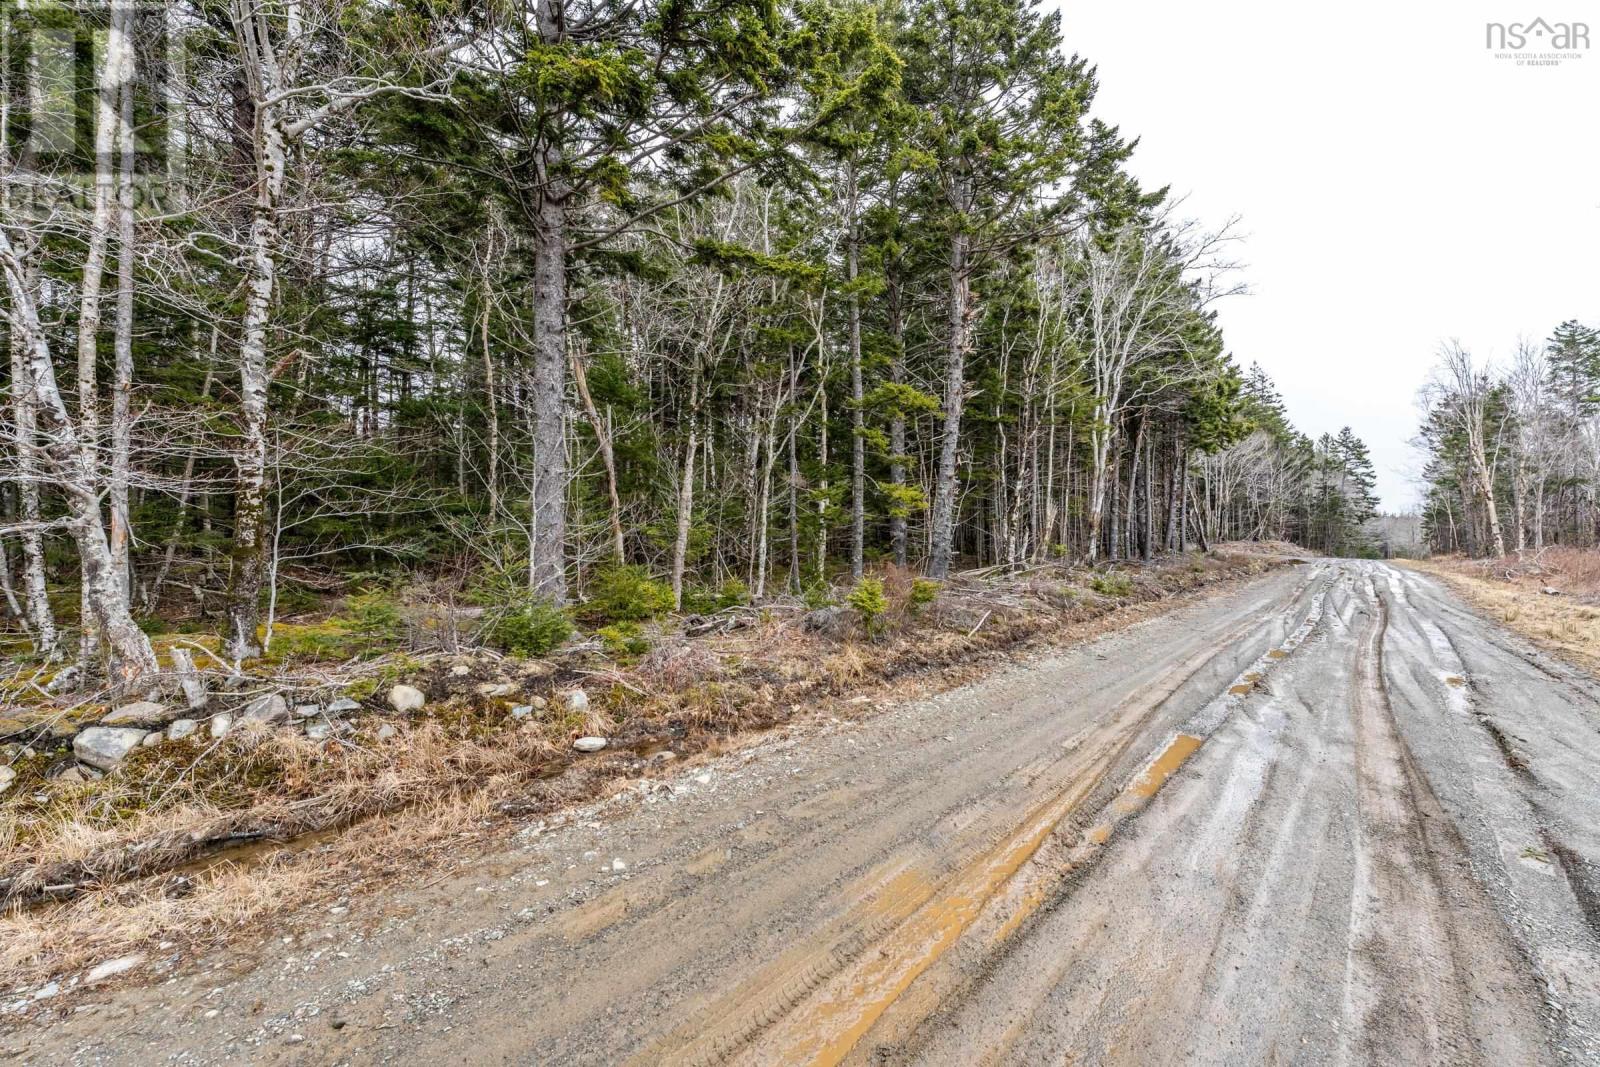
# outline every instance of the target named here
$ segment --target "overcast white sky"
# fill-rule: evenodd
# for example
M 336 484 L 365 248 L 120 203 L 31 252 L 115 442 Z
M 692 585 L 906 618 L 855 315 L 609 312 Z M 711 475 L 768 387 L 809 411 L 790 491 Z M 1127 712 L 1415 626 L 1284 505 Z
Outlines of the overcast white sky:
M 1384 508 L 1400 510 L 1415 503 L 1415 397 L 1442 338 L 1458 337 L 1477 355 L 1505 360 L 1520 334 L 1542 339 L 1564 318 L 1600 321 L 1600 48 L 1554 67 L 1517 66 L 1485 49 L 1485 22 L 1582 21 L 1600 38 L 1600 0 L 1416 0 L 1405 4 L 1358 1 L 1336 5 L 1230 0 L 1059 0 L 1066 46 L 1099 67 L 1101 87 L 1094 111 L 1142 140 L 1132 168 L 1144 183 L 1189 194 L 1185 213 L 1212 223 L 1242 215 L 1248 296 L 1231 298 L 1219 308 L 1226 341 L 1242 368 L 1258 360 L 1277 381 L 1295 424 L 1312 436 L 1350 424 L 1372 449 Z

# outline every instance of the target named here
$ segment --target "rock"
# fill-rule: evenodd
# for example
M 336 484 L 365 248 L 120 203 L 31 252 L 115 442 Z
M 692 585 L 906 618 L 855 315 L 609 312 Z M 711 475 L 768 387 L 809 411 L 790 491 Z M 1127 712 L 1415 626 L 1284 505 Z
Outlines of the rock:
M 621 858 L 614 858 L 611 865 L 611 869 L 616 872 L 626 871 L 628 866 Z
M 166 736 L 169 741 L 175 741 L 187 738 L 194 734 L 198 726 L 197 720 L 184 718 L 176 720 L 168 727 Z
M 84 978 L 84 985 L 92 985 L 131 970 L 143 962 L 144 956 L 140 954 L 134 954 L 107 961 L 90 970 Z
M 256 698 L 247 703 L 240 713 L 240 720 L 244 722 L 259 723 L 271 725 L 288 721 L 290 713 L 286 700 L 279 694 L 268 694 Z
M 548 700 L 542 696 L 535 696 L 528 699 L 530 704 L 535 710 L 544 710 L 548 705 Z
M 387 741 L 395 737 L 397 733 L 396 728 L 392 725 L 387 723 L 379 727 L 376 733 L 377 740 L 382 741 Z
M 145 730 L 138 728 L 94 726 L 84 730 L 73 739 L 73 752 L 80 762 L 103 769 L 110 769 L 118 765 L 131 751 L 142 743 L 146 734 Z
M 839 636 L 848 629 L 850 620 L 846 611 L 840 607 L 830 606 L 813 610 L 802 617 L 801 622 L 802 629 L 808 632 L 820 633 L 832 636 Z
M 517 685 L 508 682 L 488 683 L 478 686 L 476 691 L 482 697 L 491 699 L 507 697 L 517 693 Z
M 574 741 L 573 746 L 578 752 L 591 753 L 598 752 L 604 749 L 608 743 L 604 737 L 584 736 Z
M 326 741 L 332 735 L 332 725 L 325 722 L 307 724 L 305 734 L 308 740 L 319 741 Z
M 554 666 L 547 661 L 541 660 L 534 660 L 524 663 L 519 669 L 517 674 L 525 680 L 533 680 L 546 677 L 555 672 Z
M 142 747 L 153 747 L 161 743 L 164 739 L 164 731 L 158 729 L 146 733 L 141 743 Z
M 65 668 L 52 677 L 45 687 L 48 693 L 54 694 L 66 691 L 76 686 L 80 676 L 80 669 L 74 665 Z
M 424 707 L 427 701 L 427 696 L 421 690 L 409 685 L 399 684 L 389 689 L 388 700 L 391 706 L 396 712 L 404 714 L 419 710 Z
M 171 720 L 172 715 L 163 705 L 150 701 L 139 701 L 116 709 L 101 720 L 101 725 L 110 726 L 122 725 L 150 728 L 164 725 Z
M 15 770 L 9 766 L 0 766 L 0 794 L 5 793 L 11 786 L 14 782 L 17 776 Z
M 212 717 L 210 721 L 209 732 L 212 739 L 220 739 L 226 736 L 231 730 L 233 723 L 233 717 L 223 712 Z
M 325 713 L 329 715 L 338 715 L 360 710 L 361 704 L 357 701 L 348 697 L 340 697 L 330 702 L 325 709 Z
M 450 674 L 454 677 L 463 677 L 471 674 L 471 667 L 466 664 L 457 664 L 451 667 Z
M 563 699 L 566 710 L 578 713 L 585 713 L 589 710 L 590 702 L 587 693 L 581 689 L 575 689 L 564 694 Z
M 83 768 L 76 766 L 72 766 L 67 768 L 60 773 L 53 776 L 52 781 L 59 784 L 80 784 L 91 779 L 83 773 Z
M 510 710 L 510 714 L 513 719 L 519 720 L 523 720 L 532 716 L 535 709 L 531 704 L 520 704 L 513 706 Z
M 1550 595 L 1557 596 L 1562 595 L 1560 590 L 1553 587 L 1547 587 L 1542 588 L 1542 593 L 1545 595 Z
M 293 707 L 293 715 L 297 718 L 309 718 L 314 717 L 320 714 L 322 710 L 320 705 L 316 704 L 304 704 Z
M 678 757 L 675 752 L 668 750 L 664 750 L 651 757 L 652 761 L 663 763 L 674 760 Z

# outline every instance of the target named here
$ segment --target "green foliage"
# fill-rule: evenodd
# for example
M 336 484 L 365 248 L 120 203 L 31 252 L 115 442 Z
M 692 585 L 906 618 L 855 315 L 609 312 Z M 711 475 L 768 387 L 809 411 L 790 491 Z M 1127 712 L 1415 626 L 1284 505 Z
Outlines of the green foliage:
M 884 618 L 889 606 L 882 580 L 872 576 L 862 576 L 847 597 L 847 602 L 859 615 L 864 631 L 870 636 L 878 636 L 884 630 Z
M 638 622 L 624 621 L 610 624 L 595 631 L 608 653 L 614 657 L 638 656 L 647 653 L 650 648 L 650 642 L 643 634 L 642 628 Z
M 909 605 L 914 613 L 933 603 L 936 600 L 941 587 L 939 582 L 926 578 L 918 577 L 913 580 L 908 600 Z
M 737 578 L 728 578 L 715 590 L 703 587 L 695 587 L 685 590 L 683 598 L 683 607 L 686 612 L 697 614 L 709 614 L 732 607 L 746 605 L 749 601 L 749 590 L 745 582 Z
M 158 636 L 173 633 L 173 625 L 166 620 L 156 616 L 147 616 L 137 620 L 139 628 L 149 636 Z
M 1129 596 L 1133 590 L 1132 580 L 1126 575 L 1115 572 L 1108 572 L 1092 575 L 1088 581 L 1088 585 L 1094 592 L 1107 597 L 1120 598 Z
M 545 655 L 565 642 L 572 635 L 572 625 L 566 614 L 547 601 L 529 596 L 507 611 L 493 615 L 481 631 L 481 637 L 490 646 L 511 654 L 525 656 Z
M 612 566 L 599 570 L 590 583 L 588 600 L 578 610 L 579 618 L 591 625 L 602 625 L 614 622 L 637 622 L 652 619 L 671 610 L 673 601 L 671 587 L 665 583 L 652 579 L 645 568 L 637 565 Z
M 349 596 L 345 600 L 343 620 L 350 630 L 373 641 L 386 642 L 399 641 L 405 634 L 405 620 L 398 602 L 393 594 L 381 591 L 370 591 Z
M 835 603 L 832 588 L 824 581 L 818 579 L 807 583 L 802 590 L 802 601 L 808 611 L 814 611 L 831 606 Z

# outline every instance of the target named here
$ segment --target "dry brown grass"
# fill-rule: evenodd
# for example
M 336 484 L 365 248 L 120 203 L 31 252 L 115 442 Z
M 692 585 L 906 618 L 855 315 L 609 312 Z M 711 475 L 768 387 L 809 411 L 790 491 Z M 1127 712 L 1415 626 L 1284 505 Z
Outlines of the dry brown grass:
M 1554 547 L 1534 552 L 1492 560 L 1470 560 L 1459 557 L 1442 557 L 1424 561 L 1407 561 L 1407 565 L 1438 576 L 1481 611 L 1538 644 L 1600 677 L 1600 550 Z
M 20 988 L 159 941 L 214 944 L 273 914 L 417 867 L 465 827 L 552 810 L 605 792 L 649 766 L 642 754 L 668 743 L 681 755 L 721 750 L 739 732 L 779 725 L 805 709 L 859 712 L 847 695 L 929 669 L 944 670 L 935 687 L 959 682 L 983 670 L 983 660 L 1023 645 L 1083 636 L 1116 625 L 1117 611 L 1160 611 L 1157 601 L 1263 570 L 1273 559 L 1222 554 L 1184 559 L 1139 572 L 1126 597 L 1091 595 L 1079 584 L 1086 576 L 1063 566 L 1034 568 L 1021 575 L 962 576 L 944 585 L 937 603 L 918 611 L 910 603 L 910 576 L 889 575 L 893 616 L 888 634 L 869 641 L 853 629 L 838 636 L 806 632 L 796 612 L 768 615 L 730 634 L 691 640 L 667 634 L 637 664 L 615 663 L 592 651 L 534 664 L 480 658 L 465 676 L 452 675 L 450 658 L 413 665 L 413 680 L 434 698 L 423 716 L 395 723 L 397 736 L 380 743 L 371 717 L 350 737 L 319 743 L 287 730 L 237 730 L 221 741 L 196 740 L 141 750 L 105 779 L 69 786 L 44 781 L 41 766 L 26 767 L 0 813 L 0 929 L 0 986 Z M 520 699 L 545 694 L 550 704 L 532 720 L 517 723 L 506 714 L 509 702 L 475 695 L 483 679 L 517 677 Z M 574 760 L 569 741 L 583 732 L 605 734 L 613 743 L 601 755 Z M 565 712 L 558 694 L 580 684 L 591 696 L 587 714 Z

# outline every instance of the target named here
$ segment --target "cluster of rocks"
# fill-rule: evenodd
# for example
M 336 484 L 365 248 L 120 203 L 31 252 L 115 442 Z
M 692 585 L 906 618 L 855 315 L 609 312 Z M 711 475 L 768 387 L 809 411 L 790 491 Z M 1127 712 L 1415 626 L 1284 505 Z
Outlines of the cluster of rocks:
M 292 703 L 283 692 L 259 693 L 212 694 L 198 707 L 183 708 L 149 699 L 117 706 L 97 721 L 80 727 L 71 735 L 71 751 L 77 763 L 57 776 L 80 780 L 113 770 L 139 748 L 195 739 L 218 741 L 240 727 L 292 729 L 317 742 L 356 731 L 348 717 L 362 709 L 362 703 L 345 696 L 321 702 Z M 524 702 L 510 703 L 519 697 L 518 685 L 500 680 L 475 687 L 480 698 L 507 701 L 511 720 L 531 720 L 550 705 L 550 699 L 532 695 Z M 385 693 L 385 702 L 397 715 L 414 715 L 428 706 L 428 694 L 413 685 L 396 684 Z M 589 696 L 581 689 L 572 689 L 555 698 L 564 712 L 586 714 L 590 707 Z M 605 737 L 585 736 L 574 739 L 573 748 L 582 754 L 602 751 L 608 743 Z M 9 789 L 18 775 L 0 758 L 0 794 Z M 394 725 L 384 723 L 375 734 L 376 739 L 383 742 L 397 735 Z M 26 757 L 35 754 L 29 748 L 11 755 Z
M 95 724 L 80 730 L 72 739 L 72 752 L 80 764 L 102 771 L 111 770 L 137 748 L 185 740 L 200 734 L 216 741 L 243 726 L 295 727 L 314 740 L 352 729 L 343 717 L 361 709 L 361 703 L 345 696 L 323 703 L 290 704 L 280 692 L 243 697 L 224 710 L 218 710 L 204 717 L 147 699 L 118 707 Z

